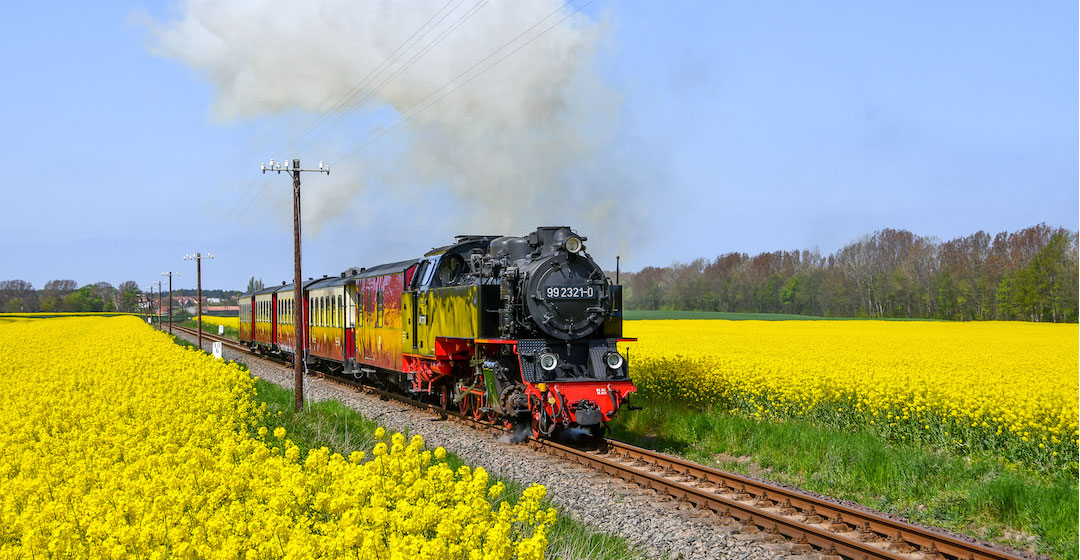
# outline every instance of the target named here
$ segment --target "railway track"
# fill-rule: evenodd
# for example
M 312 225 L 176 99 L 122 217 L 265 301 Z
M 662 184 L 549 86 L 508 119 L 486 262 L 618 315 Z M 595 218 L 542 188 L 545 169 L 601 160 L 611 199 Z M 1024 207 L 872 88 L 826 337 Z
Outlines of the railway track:
M 755 541 L 786 555 L 827 560 L 864 560 L 879 559 L 902 560 L 1028 560 L 1023 556 L 988 543 L 960 537 L 893 519 L 878 513 L 841 504 L 800 491 L 708 467 L 679 458 L 607 438 L 586 447 L 567 445 L 553 441 L 528 438 L 526 445 L 640 486 L 663 500 L 672 500 L 714 518 L 719 530 L 738 534 L 740 539 Z M 417 407 L 483 429 L 506 428 L 348 379 L 327 377 L 331 381 Z M 203 337 L 238 351 L 251 352 L 247 347 L 232 340 L 203 332 Z M 198 333 L 193 329 L 173 325 L 175 329 L 193 336 Z

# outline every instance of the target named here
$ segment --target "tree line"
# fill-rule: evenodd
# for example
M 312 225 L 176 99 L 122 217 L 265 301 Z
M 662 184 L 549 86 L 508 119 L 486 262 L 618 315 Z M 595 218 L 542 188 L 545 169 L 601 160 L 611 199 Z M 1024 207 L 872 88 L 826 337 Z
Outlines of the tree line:
M 135 281 L 126 281 L 115 287 L 107 282 L 100 282 L 79 287 L 75 280 L 54 280 L 47 282 L 41 290 L 35 290 L 32 283 L 17 279 L 0 281 L 0 310 L 11 313 L 28 312 L 137 312 L 141 293 Z
M 1077 322 L 1078 314 L 1078 233 L 1041 224 L 1021 230 L 991 235 L 983 231 L 944 242 L 900 229 L 883 229 L 849 244 L 832 254 L 823 256 L 815 250 L 767 252 L 752 256 L 745 253 L 725 253 L 711 261 L 702 258 L 665 267 L 647 267 L 635 273 L 621 274 L 626 309 L 783 313 L 843 317 L 930 318 L 953 320 L 1008 320 Z

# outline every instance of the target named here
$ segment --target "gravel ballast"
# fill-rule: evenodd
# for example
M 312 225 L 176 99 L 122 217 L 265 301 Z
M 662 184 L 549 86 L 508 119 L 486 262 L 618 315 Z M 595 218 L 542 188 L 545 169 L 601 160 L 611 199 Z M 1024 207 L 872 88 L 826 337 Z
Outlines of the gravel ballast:
M 455 422 L 439 421 L 432 414 L 354 390 L 343 385 L 311 376 L 306 376 L 305 396 L 312 401 L 337 400 L 390 430 L 422 435 L 428 448 L 443 447 L 474 467 L 482 467 L 490 474 L 527 484 L 535 482 L 546 486 L 550 500 L 576 519 L 601 530 L 620 536 L 652 558 L 712 559 L 735 560 L 754 558 L 781 558 L 784 552 L 730 534 L 733 528 L 719 525 L 716 517 L 669 501 L 658 501 L 649 491 L 612 477 L 509 441 L 508 437 L 473 429 Z M 247 364 L 253 375 L 291 390 L 293 382 L 292 369 L 251 355 L 224 348 L 223 357 Z M 194 343 L 195 337 L 184 333 L 175 334 Z M 212 342 L 203 338 L 204 349 L 209 350 Z

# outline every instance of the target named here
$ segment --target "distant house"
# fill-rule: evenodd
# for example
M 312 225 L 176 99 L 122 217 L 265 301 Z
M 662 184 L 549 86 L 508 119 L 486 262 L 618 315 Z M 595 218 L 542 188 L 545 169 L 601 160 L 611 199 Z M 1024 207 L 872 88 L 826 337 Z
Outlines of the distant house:
M 239 312 L 239 306 L 219 305 L 215 306 L 203 306 L 203 315 L 226 316 L 238 316 Z

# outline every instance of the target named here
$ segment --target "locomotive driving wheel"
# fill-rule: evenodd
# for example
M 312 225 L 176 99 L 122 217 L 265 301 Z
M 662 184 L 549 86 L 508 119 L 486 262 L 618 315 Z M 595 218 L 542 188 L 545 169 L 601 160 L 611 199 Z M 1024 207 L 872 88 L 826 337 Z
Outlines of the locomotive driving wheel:
M 468 416 L 472 414 L 472 395 L 469 393 L 467 393 L 461 396 L 458 402 L 458 408 L 460 413 L 465 416 Z
M 475 420 L 481 420 L 485 418 L 485 416 L 482 410 L 484 404 L 481 395 L 471 394 L 469 395 L 473 401 L 472 408 L 473 416 Z
M 439 386 L 438 391 L 439 406 L 443 409 L 446 410 L 450 408 L 451 402 L 450 390 L 449 385 L 443 384 Z

